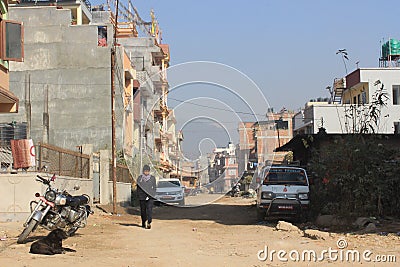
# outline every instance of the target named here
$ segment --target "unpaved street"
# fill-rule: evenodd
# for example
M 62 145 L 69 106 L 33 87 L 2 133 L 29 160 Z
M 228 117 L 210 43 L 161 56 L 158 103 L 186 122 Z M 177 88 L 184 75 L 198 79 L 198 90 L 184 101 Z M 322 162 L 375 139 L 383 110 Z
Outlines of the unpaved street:
M 317 252 L 318 257 L 323 250 L 338 250 L 337 241 L 341 238 L 347 242 L 347 247 L 342 250 L 356 250 L 362 253 L 367 250 L 371 250 L 370 259 L 377 255 L 396 255 L 396 261 L 400 261 L 400 240 L 397 234 L 382 236 L 375 234 L 356 235 L 343 233 L 333 233 L 324 240 L 305 237 L 296 232 L 279 231 L 275 229 L 276 222 L 266 223 L 257 223 L 253 199 L 223 197 L 218 201 L 209 205 L 193 208 L 183 208 L 164 206 L 154 208 L 154 221 L 152 230 L 146 230 L 139 227 L 140 223 L 139 211 L 136 207 L 126 210 L 121 208 L 119 216 L 109 214 L 96 208 L 95 215 L 89 218 L 89 224 L 85 229 L 80 229 L 76 235 L 64 241 L 64 246 L 76 249 L 77 253 L 68 253 L 61 255 L 49 256 L 28 254 L 31 242 L 48 233 L 42 230 L 34 233 L 27 244 L 16 244 L 16 238 L 22 229 L 21 223 L 0 223 L 0 266 L 48 266 L 52 265 L 63 266 L 203 266 L 314 266 L 354 265 L 353 262 L 331 258 L 326 254 L 316 262 L 303 261 L 295 262 L 289 258 L 288 252 L 295 250 L 301 253 L 305 250 Z M 267 246 L 269 254 L 272 250 L 282 250 L 287 252 L 286 256 L 280 258 L 289 260 L 285 262 L 278 259 L 277 253 L 272 254 L 272 259 L 263 260 L 265 253 L 257 253 Z M 361 259 L 357 266 L 398 266 L 398 263 L 372 263 Z M 295 252 L 291 252 L 292 258 L 295 257 Z

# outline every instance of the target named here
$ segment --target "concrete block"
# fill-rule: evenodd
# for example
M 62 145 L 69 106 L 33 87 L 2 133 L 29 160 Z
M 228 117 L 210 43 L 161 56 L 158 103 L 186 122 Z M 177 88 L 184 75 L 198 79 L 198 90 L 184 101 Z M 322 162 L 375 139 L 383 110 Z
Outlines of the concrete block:
M 288 222 L 282 221 L 278 221 L 276 228 L 278 230 L 284 231 L 291 232 L 298 234 L 300 236 L 304 236 L 304 232 L 296 226 Z

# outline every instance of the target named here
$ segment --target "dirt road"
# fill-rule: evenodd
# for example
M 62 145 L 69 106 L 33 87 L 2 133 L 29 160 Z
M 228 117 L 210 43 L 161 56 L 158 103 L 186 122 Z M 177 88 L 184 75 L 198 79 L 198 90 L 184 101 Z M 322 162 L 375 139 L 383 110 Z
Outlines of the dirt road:
M 152 230 L 141 229 L 138 209 L 119 210 L 120 215 L 111 215 L 96 208 L 96 214 L 89 218 L 88 227 L 79 230 L 77 234 L 64 241 L 64 246 L 74 248 L 78 252 L 52 256 L 29 254 L 29 248 L 32 241 L 47 234 L 44 230 L 34 233 L 28 244 L 16 244 L 16 238 L 22 229 L 21 223 L 0 223 L 0 259 L 0 267 L 7 266 L 107 266 L 227 266 L 329 266 L 337 265 L 380 266 L 398 266 L 398 263 L 371 262 L 378 256 L 393 261 L 396 256 L 396 261 L 400 261 L 400 240 L 398 235 L 392 234 L 385 236 L 374 234 L 360 235 L 341 233 L 332 233 L 323 240 L 305 237 L 296 232 L 280 231 L 275 229 L 276 223 L 257 223 L 255 213 L 254 200 L 250 199 L 224 197 L 210 205 L 193 208 L 183 208 L 164 206 L 154 208 L 154 221 Z M 358 251 L 361 256 L 360 262 L 346 261 L 346 251 Z M 309 261 L 307 255 L 314 250 L 318 259 Z M 337 242 L 340 239 L 348 245 L 344 248 L 339 250 Z M 364 258 L 363 253 L 368 250 L 372 252 Z M 279 258 L 278 253 L 271 250 L 282 251 Z M 299 261 L 294 261 L 298 254 Z M 343 253 L 341 261 L 339 253 Z M 301 260 L 304 253 L 305 261 Z

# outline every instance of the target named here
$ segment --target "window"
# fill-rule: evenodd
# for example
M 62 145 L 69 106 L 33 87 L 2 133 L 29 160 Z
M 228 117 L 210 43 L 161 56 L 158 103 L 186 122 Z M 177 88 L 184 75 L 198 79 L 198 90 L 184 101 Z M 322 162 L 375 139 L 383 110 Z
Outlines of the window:
M 300 170 L 292 169 L 287 169 L 281 168 L 283 169 L 270 169 L 266 174 L 263 184 L 284 184 L 307 185 L 307 182 L 304 171 Z
M 392 89 L 393 105 L 400 105 L 400 85 L 394 85 L 393 84 Z
M 0 22 L 1 40 L 1 46 L 0 53 L 1 59 L 5 60 L 22 62 L 24 57 L 23 40 L 23 27 L 22 22 L 13 21 L 9 20 L 3 20 Z
M 367 103 L 367 97 L 366 92 L 362 92 L 362 103 L 365 104 Z
M 275 120 L 276 125 L 276 129 L 280 129 L 287 130 L 288 128 L 288 121 L 284 121 L 280 119 L 281 120 Z
M 106 47 L 107 45 L 107 26 L 98 26 L 98 46 Z

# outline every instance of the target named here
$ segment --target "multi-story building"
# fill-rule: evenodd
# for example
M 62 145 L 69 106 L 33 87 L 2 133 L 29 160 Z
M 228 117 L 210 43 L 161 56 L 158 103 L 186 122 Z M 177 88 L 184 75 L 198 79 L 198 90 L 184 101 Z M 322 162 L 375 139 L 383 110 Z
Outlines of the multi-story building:
M 375 100 L 376 93 L 382 89 L 385 95 L 382 99 L 386 105 L 379 107 L 380 112 L 377 125 L 371 124 L 374 129 L 368 128 L 369 132 L 386 134 L 391 133 L 400 133 L 400 68 L 386 67 L 379 68 L 358 68 L 344 78 L 334 80 L 333 91 L 336 96 L 336 101 L 321 103 L 309 102 L 302 111 L 297 113 L 293 118 L 294 130 L 294 134 L 316 134 L 321 127 L 325 128 L 326 132 L 332 134 L 365 133 L 364 123 L 368 120 L 368 111 Z
M 167 176 L 174 168 L 170 156 L 177 157 L 177 142 L 175 125 L 176 121 L 173 111 L 168 108 L 167 102 L 168 84 L 166 70 L 169 65 L 169 46 L 164 44 L 159 44 L 155 37 L 139 37 L 137 38 L 119 38 L 118 41 L 131 55 L 131 60 L 137 67 L 137 76 L 141 86 L 138 94 L 140 106 L 140 123 L 137 128 L 142 141 L 141 145 L 141 149 L 146 156 L 148 161 L 154 161 L 159 163 L 158 168 Z
M 271 110 L 267 114 L 267 120 L 264 121 L 239 123 L 239 149 L 238 153 L 239 173 L 246 175 L 252 175 L 258 167 L 264 166 L 267 163 L 277 163 L 282 162 L 285 153 L 275 152 L 275 149 L 287 143 L 292 137 L 292 128 L 293 130 L 292 119 L 294 113 L 283 108 L 280 112 L 275 113 Z
M 24 58 L 24 50 L 23 39 L 24 29 L 21 21 L 9 20 L 9 13 L 8 8 L 9 4 L 15 4 L 19 2 L 18 0 L 1 0 L 0 9 L 1 17 L 0 26 L 2 39 L 0 43 L 0 113 L 14 113 L 18 112 L 19 102 L 19 98 L 10 90 L 9 77 L 9 70 L 10 72 L 9 63 L 12 61 L 22 62 Z
M 13 62 L 10 77 L 10 88 L 20 99 L 22 103 L 19 114 L 3 116 L 2 121 L 8 121 L 27 122 L 29 135 L 36 142 L 43 142 L 74 150 L 78 146 L 84 144 L 92 144 L 95 151 L 111 147 L 112 128 L 111 107 L 111 49 L 113 45 L 113 34 L 114 26 L 110 20 L 103 22 L 82 19 L 81 26 L 70 20 L 74 15 L 74 9 L 53 7 L 51 2 L 41 1 L 40 6 L 34 6 L 35 2 L 28 2 L 10 7 L 10 19 L 23 21 L 25 30 L 25 53 L 24 62 Z M 133 94 L 135 85 L 133 67 L 129 62 L 128 55 L 122 46 L 118 46 L 115 53 L 116 63 L 114 80 L 115 90 L 115 102 L 117 145 L 118 150 L 123 149 L 123 118 L 129 109 L 127 105 L 129 96 Z M 79 1 L 82 10 L 85 9 L 86 3 Z
M 138 37 L 136 26 L 132 21 L 116 23 L 114 15 L 111 11 L 105 11 L 102 6 L 90 10 L 90 3 L 86 1 L 61 1 L 55 6 L 49 1 L 41 1 L 39 6 L 32 7 L 36 3 L 26 0 L 22 4 L 14 6 L 11 11 L 13 19 L 24 21 L 26 34 L 25 62 L 14 64 L 11 76 L 12 91 L 21 98 L 23 103 L 29 103 L 18 116 L 2 117 L 4 121 L 28 122 L 28 130 L 34 142 L 46 142 L 70 149 L 82 144 L 93 144 L 94 150 L 110 148 L 112 123 L 111 114 L 111 52 L 115 43 L 114 89 L 117 151 L 123 149 L 126 155 L 136 157 L 135 164 L 139 170 L 144 163 L 155 162 L 166 174 L 173 170 L 169 154 L 177 153 L 175 126 L 176 121 L 172 111 L 168 109 L 167 102 L 168 85 L 166 69 L 169 65 L 169 46 L 160 43 L 160 37 L 150 34 L 144 37 Z M 145 155 L 139 159 L 138 155 Z
M 257 123 L 253 122 L 240 122 L 238 128 L 239 133 L 238 162 L 238 170 L 239 174 L 246 173 L 252 175 L 256 169 L 258 164 L 257 149 L 257 142 L 256 135 Z
M 214 192 L 225 192 L 231 188 L 233 184 L 235 184 L 240 179 L 238 171 L 238 163 L 236 153 L 236 146 L 230 142 L 227 147 L 217 148 L 214 149 L 212 157 L 212 163 L 209 168 L 209 174 L 210 182 L 214 188 Z

